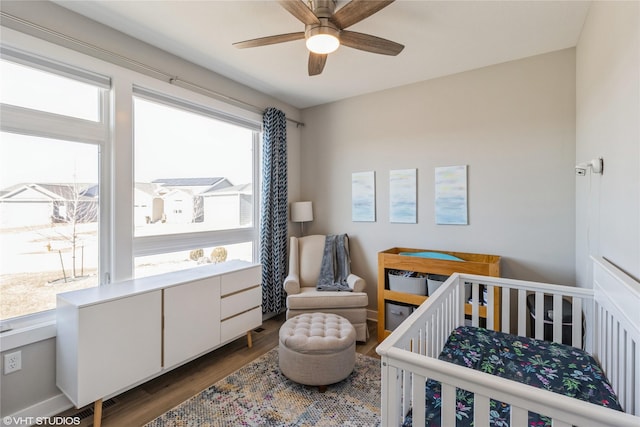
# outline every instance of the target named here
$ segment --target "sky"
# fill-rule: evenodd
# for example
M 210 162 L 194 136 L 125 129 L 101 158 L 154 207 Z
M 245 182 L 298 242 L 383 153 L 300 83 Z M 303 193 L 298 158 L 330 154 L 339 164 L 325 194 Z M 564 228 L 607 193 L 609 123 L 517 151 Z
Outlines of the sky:
M 0 190 L 19 183 L 68 183 L 72 182 L 85 183 L 98 183 L 98 147 L 94 145 L 72 143 L 56 140 L 26 136 L 2 132 L 0 136 Z
M 136 99 L 134 106 L 136 114 L 135 123 L 135 181 L 146 182 L 159 178 L 206 177 L 227 177 L 234 185 L 252 182 L 252 131 L 192 113 L 182 111 L 141 99 Z

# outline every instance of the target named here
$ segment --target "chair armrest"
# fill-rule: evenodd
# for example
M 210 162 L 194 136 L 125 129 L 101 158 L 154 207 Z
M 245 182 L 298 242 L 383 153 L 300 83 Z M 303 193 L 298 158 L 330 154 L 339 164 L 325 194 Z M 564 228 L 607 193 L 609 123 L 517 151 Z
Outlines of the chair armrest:
M 285 279 L 283 285 L 285 290 L 288 295 L 296 294 L 300 293 L 300 283 L 299 278 L 297 275 L 293 274 L 289 274 Z
M 353 291 L 354 292 L 364 292 L 366 285 L 366 284 L 365 280 L 358 276 L 354 274 L 350 274 L 347 278 L 347 282 L 349 286 Z

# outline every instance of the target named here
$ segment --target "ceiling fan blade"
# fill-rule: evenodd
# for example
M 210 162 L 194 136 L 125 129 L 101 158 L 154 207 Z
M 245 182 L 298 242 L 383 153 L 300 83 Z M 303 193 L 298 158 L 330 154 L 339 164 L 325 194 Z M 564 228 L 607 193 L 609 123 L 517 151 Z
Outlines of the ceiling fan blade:
M 326 63 L 327 58 L 328 54 L 318 54 L 310 52 L 309 56 L 308 65 L 308 72 L 309 76 L 312 76 L 321 74 L 323 70 Z
M 369 0 L 352 0 L 334 13 L 334 15 L 329 19 L 341 29 L 346 28 L 359 22 L 379 11 L 390 4 L 394 2 L 394 0 L 375 1 Z
M 306 33 L 302 32 L 298 32 L 294 33 L 290 33 L 277 35 L 258 38 L 239 42 L 233 43 L 233 47 L 234 46 L 241 49 L 246 48 L 256 47 L 280 43 L 304 39 Z
M 404 49 L 404 45 L 382 38 L 366 34 L 343 30 L 340 34 L 340 43 L 345 46 L 373 53 L 395 56 L 399 54 Z
M 295 17 L 302 22 L 307 25 L 315 24 L 319 25 L 320 21 L 313 12 L 303 1 L 299 0 L 279 0 L 280 5 Z

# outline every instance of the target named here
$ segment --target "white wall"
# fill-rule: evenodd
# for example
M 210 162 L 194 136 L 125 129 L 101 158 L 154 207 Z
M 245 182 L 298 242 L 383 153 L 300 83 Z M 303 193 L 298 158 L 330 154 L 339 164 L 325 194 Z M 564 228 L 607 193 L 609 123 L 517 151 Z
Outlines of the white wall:
M 577 280 L 580 286 L 590 286 L 591 270 L 588 263 L 589 255 L 604 256 L 640 281 L 640 2 L 593 2 L 577 47 L 576 60 L 576 162 L 582 162 L 597 157 L 604 157 L 604 174 L 576 178 L 576 267 Z
M 367 279 L 370 309 L 375 310 L 377 294 L 377 252 L 396 246 L 494 254 L 503 256 L 502 273 L 506 277 L 574 284 L 575 212 L 575 50 L 568 49 L 389 90 L 303 110 L 305 126 L 302 136 L 302 195 L 314 202 L 315 218 L 308 233 L 348 233 L 351 238 L 353 271 Z M 434 167 L 467 164 L 468 168 L 469 226 L 434 225 Z M 388 190 L 389 170 L 418 168 L 418 224 L 389 224 Z M 351 222 L 351 173 L 360 171 L 376 171 L 377 222 Z
M 183 60 L 67 10 L 47 1 L 1 1 L 0 6 L 3 11 L 25 20 L 141 62 L 206 88 L 210 88 L 225 95 L 262 108 L 273 106 L 283 110 L 287 116 L 295 120 L 300 120 L 301 113 L 298 109 L 205 69 Z M 11 349 L 10 351 L 22 351 L 22 370 L 0 378 L 0 416 L 52 416 L 66 408 L 70 403 L 55 386 L 55 340 L 52 333 L 48 332 L 45 337 L 40 337 L 38 341 Z M 299 197 L 299 161 L 300 131 L 295 124 L 289 123 L 287 127 L 291 164 L 296 165 L 289 172 L 289 179 L 292 184 L 290 196 L 293 201 Z M 108 55 L 98 54 L 91 50 L 82 48 L 73 43 L 3 17 L 2 25 L 108 61 L 114 59 Z M 126 62 L 117 64 L 126 67 Z

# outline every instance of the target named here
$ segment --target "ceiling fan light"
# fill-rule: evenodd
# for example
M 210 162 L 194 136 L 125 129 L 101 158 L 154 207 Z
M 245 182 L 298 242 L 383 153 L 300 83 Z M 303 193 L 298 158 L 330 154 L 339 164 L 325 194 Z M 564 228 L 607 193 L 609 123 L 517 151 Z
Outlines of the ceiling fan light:
M 337 37 L 333 35 L 329 34 L 316 34 L 306 39 L 306 45 L 308 49 L 312 52 L 319 54 L 328 54 L 333 52 L 338 49 L 340 43 Z

